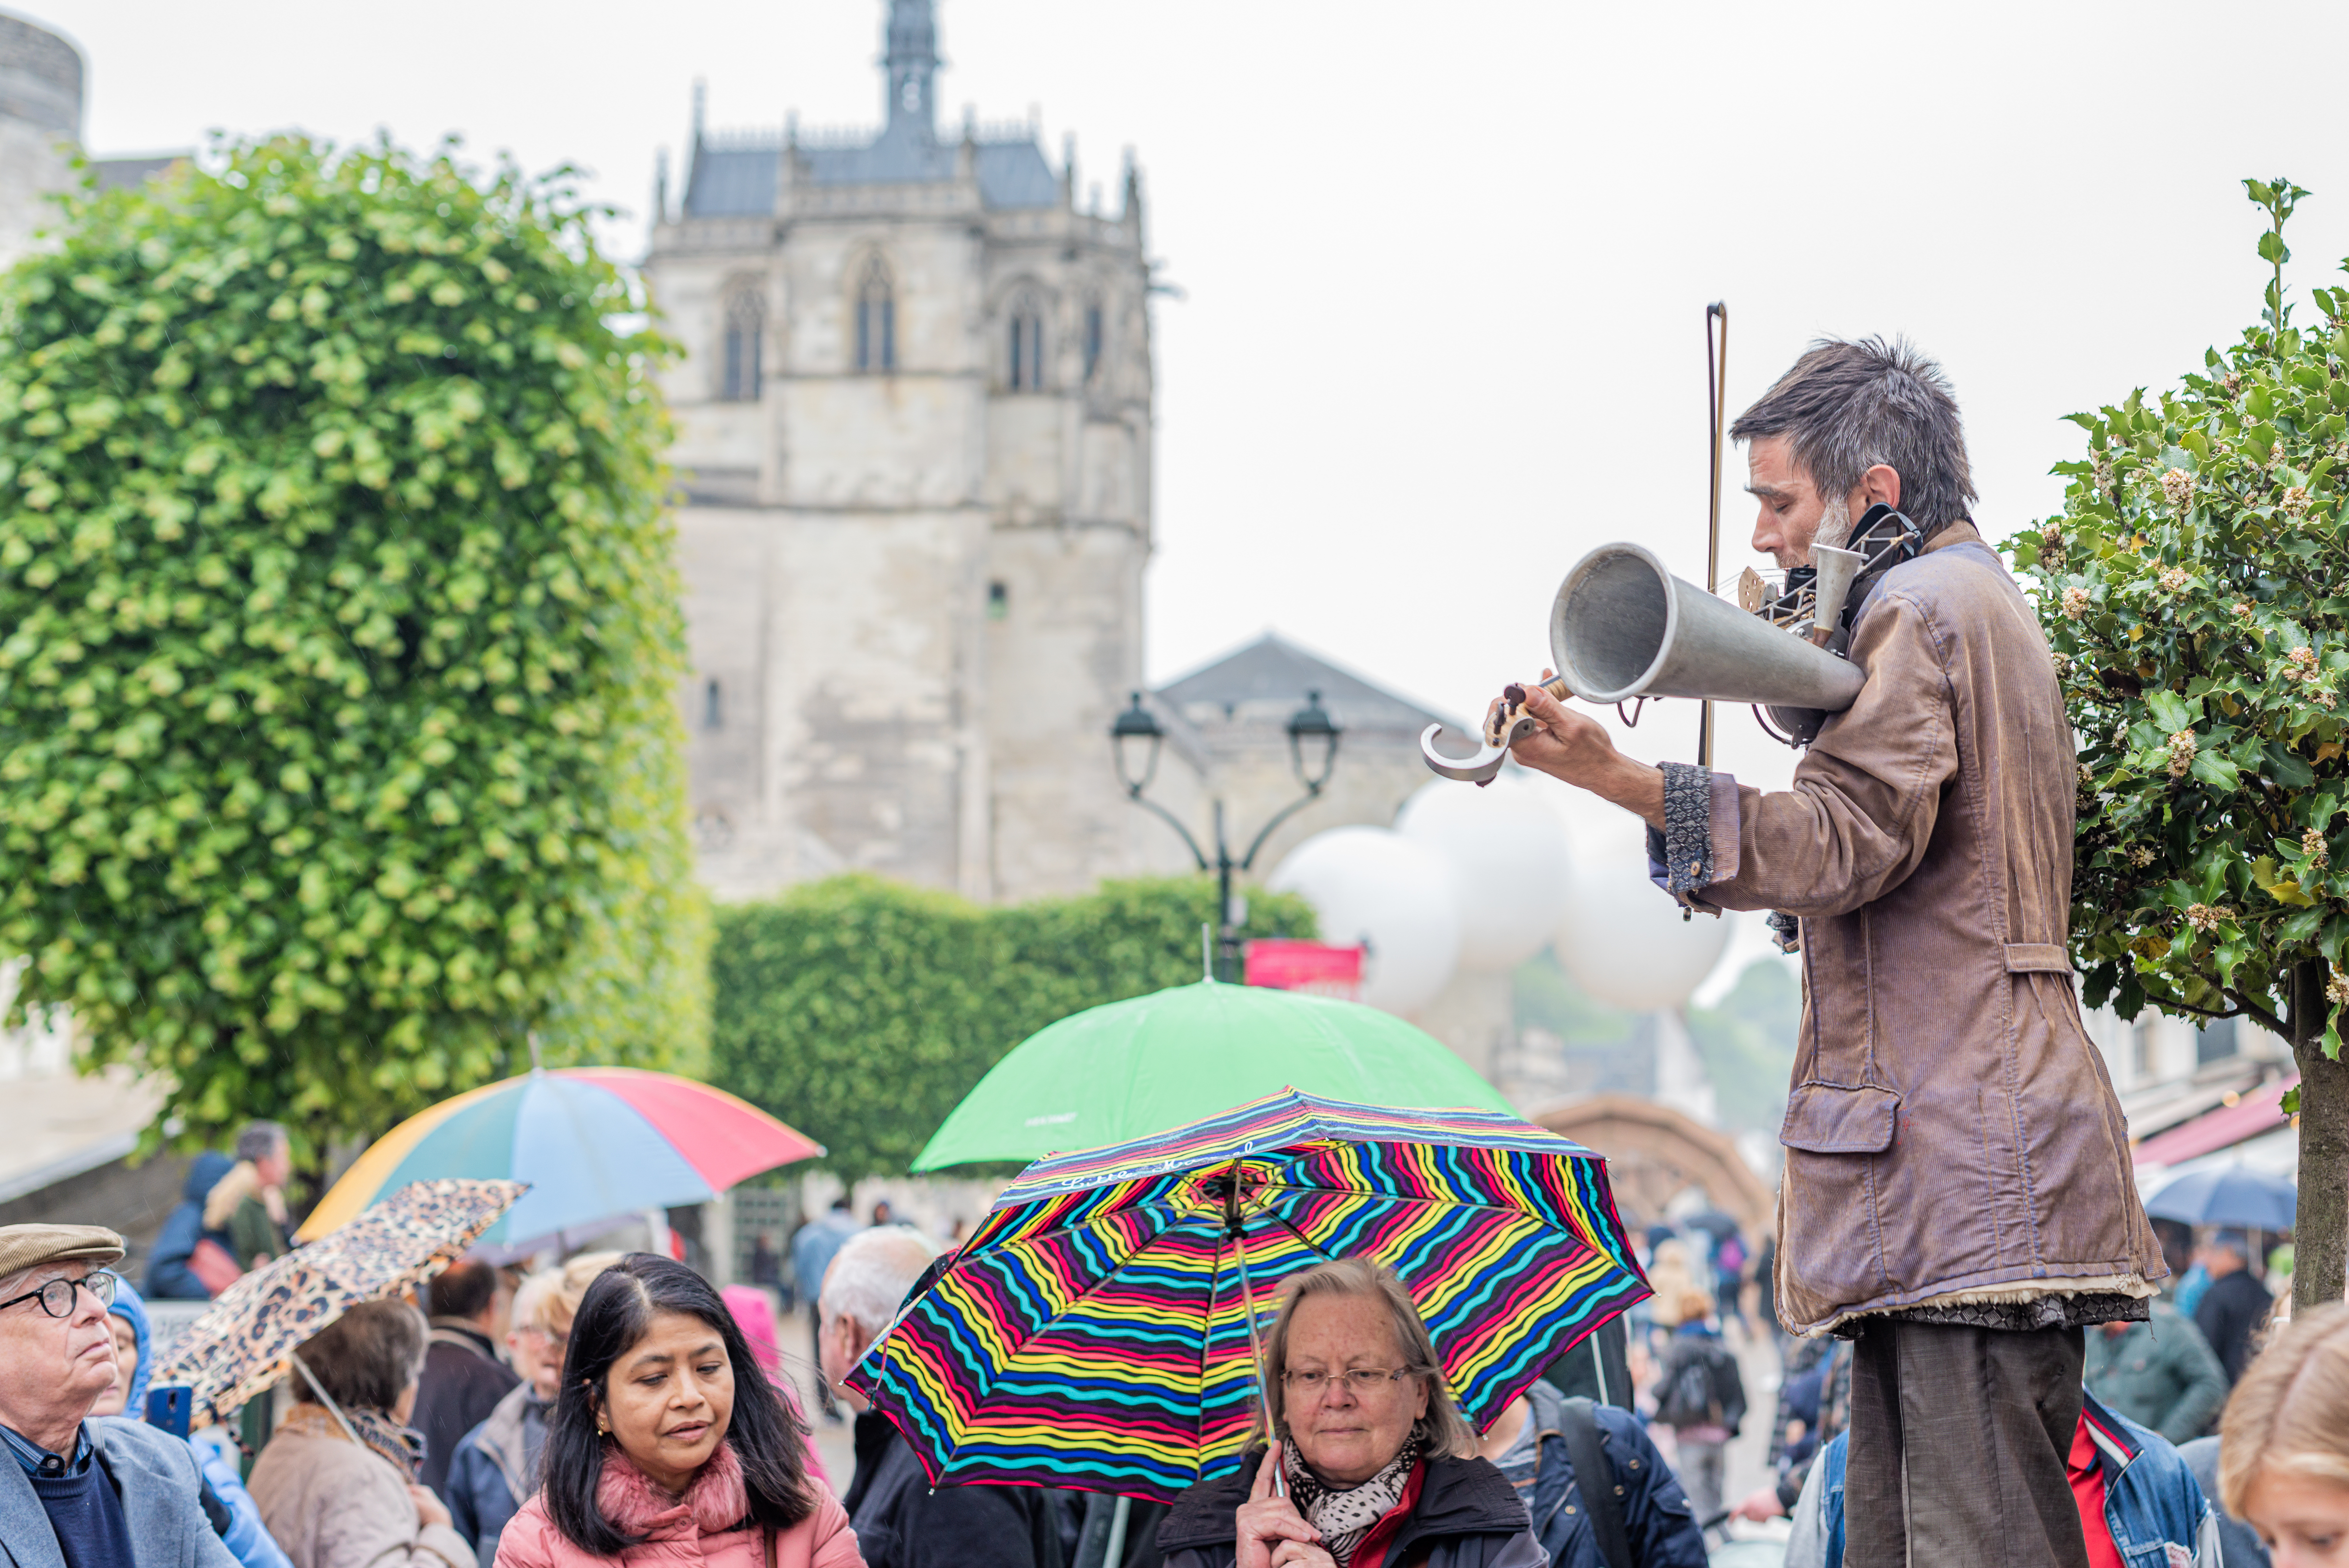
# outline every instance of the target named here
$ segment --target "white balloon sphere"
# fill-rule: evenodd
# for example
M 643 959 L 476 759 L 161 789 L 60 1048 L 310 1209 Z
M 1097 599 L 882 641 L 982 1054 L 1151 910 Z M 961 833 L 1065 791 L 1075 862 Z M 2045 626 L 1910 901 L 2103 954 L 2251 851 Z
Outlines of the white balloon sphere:
M 1683 922 L 1680 906 L 1648 877 L 1644 826 L 1637 817 L 1600 801 L 1576 802 L 1571 808 L 1577 861 L 1567 909 L 1557 929 L 1554 947 L 1560 964 L 1583 991 L 1606 1005 L 1642 1012 L 1681 1008 L 1718 963 L 1730 935 L 1726 919 L 1701 913 Z
M 1461 968 L 1476 972 L 1507 972 L 1547 945 L 1567 909 L 1574 869 L 1572 845 L 1561 815 L 1533 783 L 1506 769 L 1484 788 L 1443 779 L 1428 784 L 1405 804 L 1394 823 L 1397 833 L 1449 857 L 1458 873 Z
M 1433 999 L 1450 980 L 1457 964 L 1462 933 L 1456 873 L 1445 856 L 1388 829 L 1354 825 L 1325 831 L 1296 846 L 1267 881 L 1270 889 L 1299 893 L 1316 911 L 1322 942 L 1339 946 L 1367 944 L 1362 1001 L 1390 1012 L 1412 1013 Z

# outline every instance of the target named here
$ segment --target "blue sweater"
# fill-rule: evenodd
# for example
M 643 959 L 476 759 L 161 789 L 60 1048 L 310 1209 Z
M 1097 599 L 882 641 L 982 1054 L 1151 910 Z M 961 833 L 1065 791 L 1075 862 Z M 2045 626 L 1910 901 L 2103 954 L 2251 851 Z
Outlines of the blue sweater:
M 78 1475 L 29 1478 L 34 1492 L 51 1522 L 67 1568 L 135 1568 L 128 1525 L 119 1495 L 103 1461 L 92 1460 Z

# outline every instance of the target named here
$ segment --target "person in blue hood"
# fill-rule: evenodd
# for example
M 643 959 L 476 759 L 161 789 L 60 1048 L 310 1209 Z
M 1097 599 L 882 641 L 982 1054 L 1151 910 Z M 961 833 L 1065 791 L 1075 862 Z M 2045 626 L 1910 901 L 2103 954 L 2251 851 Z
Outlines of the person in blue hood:
M 209 1300 L 212 1293 L 189 1266 L 191 1258 L 207 1233 L 202 1227 L 206 1198 L 235 1164 L 226 1154 L 206 1151 L 194 1158 L 183 1183 L 183 1199 L 160 1226 L 150 1255 L 144 1287 L 146 1294 L 160 1300 Z M 215 1231 L 210 1237 L 224 1248 L 232 1245 L 225 1232 Z
M 291 1561 L 264 1529 L 258 1511 L 234 1468 L 215 1448 L 190 1440 L 205 1480 L 225 1514 L 226 1525 L 219 1531 L 223 1543 L 245 1568 L 292 1568 Z M 120 1366 L 115 1385 L 93 1405 L 91 1416 L 142 1419 L 151 1369 L 151 1335 L 144 1301 L 126 1279 L 119 1283 L 110 1308 Z

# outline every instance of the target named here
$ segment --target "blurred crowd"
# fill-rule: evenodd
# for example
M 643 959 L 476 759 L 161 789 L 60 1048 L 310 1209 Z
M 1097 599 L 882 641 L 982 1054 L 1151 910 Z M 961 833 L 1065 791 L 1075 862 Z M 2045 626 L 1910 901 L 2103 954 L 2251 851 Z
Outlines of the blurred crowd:
M 1380 1499 L 1379 1520 L 1414 1519 L 1416 1560 L 1441 1567 L 1699 1568 L 1733 1518 L 1786 1518 L 1788 1568 L 1841 1568 L 1849 1342 L 1785 1337 L 1768 1313 L 1769 1247 L 1710 1212 L 1650 1230 L 1641 1247 L 1653 1297 L 1575 1345 L 1478 1437 L 1430 1378 L 1413 1408 L 1389 1389 L 1433 1361 L 1410 1298 L 1381 1266 L 1345 1260 L 1291 1278 L 1265 1353 L 1289 1453 L 1253 1447 L 1239 1470 L 1165 1505 L 1060 1488 L 936 1484 L 904 1433 L 846 1385 L 847 1375 L 952 1252 L 879 1207 L 860 1222 L 844 1198 L 791 1236 L 758 1238 L 748 1283 L 718 1290 L 681 1262 L 645 1253 L 590 1252 L 538 1270 L 461 1261 L 414 1295 L 363 1301 L 301 1344 L 256 1444 L 216 1425 L 186 1438 L 144 1419 L 156 1353 L 142 1294 L 119 1275 L 119 1239 L 89 1226 L 0 1228 L 0 1547 L 19 1568 L 566 1568 L 692 1561 L 709 1567 L 1221 1568 L 1245 1561 L 1348 1568 L 1379 1541 L 1360 1503 Z M 2335 1560 L 2302 1548 L 2329 1517 L 2349 1532 L 2349 1306 L 2279 1324 L 2257 1250 L 2241 1232 L 2164 1231 L 2175 1282 L 2147 1322 L 2089 1329 L 2085 1399 L 2074 1448 L 2074 1490 L 2096 1563 L 2180 1562 L 2221 1568 L 2281 1567 Z M 256 1123 L 228 1158 L 197 1170 L 147 1273 L 153 1291 L 202 1289 L 206 1269 L 258 1267 L 286 1247 L 283 1132 Z M 1733 1506 L 1724 1496 L 1727 1450 L 1754 1421 L 1766 1421 L 1772 1483 Z M 852 1473 L 830 1475 L 814 1435 L 824 1422 L 847 1425 Z M 1434 1491 L 1381 1493 L 1398 1463 Z M 807 1350 L 785 1352 L 781 1325 L 798 1310 Z M 1746 1379 L 1761 1367 L 1763 1402 L 1751 1407 Z

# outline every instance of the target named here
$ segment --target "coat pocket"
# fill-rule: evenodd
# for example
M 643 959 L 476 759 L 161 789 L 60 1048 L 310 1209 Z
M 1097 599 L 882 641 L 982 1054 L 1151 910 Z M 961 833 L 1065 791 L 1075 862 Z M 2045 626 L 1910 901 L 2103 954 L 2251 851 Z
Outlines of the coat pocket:
M 1818 1154 L 1878 1154 L 1889 1148 L 1894 1138 L 1900 1095 L 1888 1088 L 1872 1085 L 1847 1085 L 1813 1081 L 1798 1085 L 1790 1093 L 1779 1142 L 1786 1147 Z

